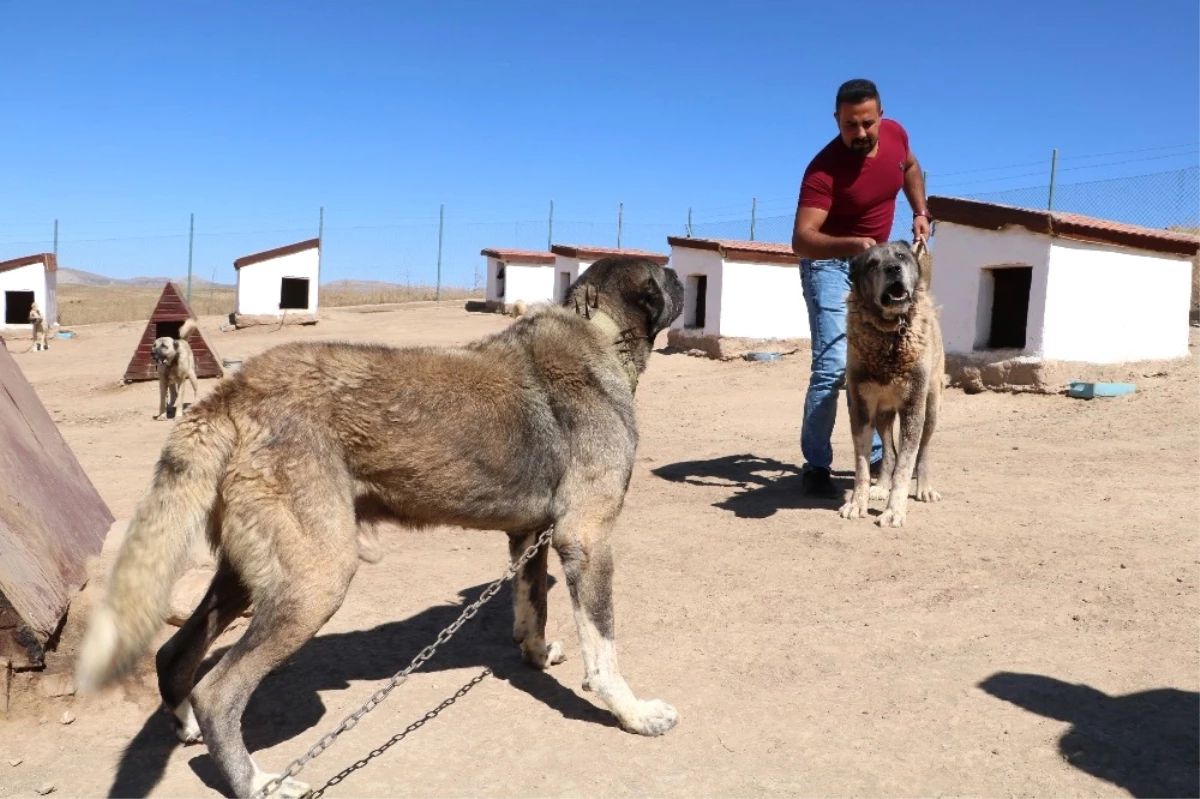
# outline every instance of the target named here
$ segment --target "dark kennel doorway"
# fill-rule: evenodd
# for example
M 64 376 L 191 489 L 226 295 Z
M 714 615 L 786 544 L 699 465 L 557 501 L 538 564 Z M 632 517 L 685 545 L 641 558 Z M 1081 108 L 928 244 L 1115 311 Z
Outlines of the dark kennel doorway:
M 30 324 L 29 314 L 35 299 L 35 293 L 31 291 L 5 291 L 5 324 Z
M 705 327 L 706 321 L 707 275 L 693 275 L 688 277 L 688 287 L 691 301 L 686 304 L 687 316 L 685 320 L 685 327 L 701 329 Z
M 992 289 L 992 304 L 987 342 L 987 349 L 1024 349 L 1026 345 L 1026 334 L 1033 269 L 1029 266 L 1015 266 L 986 270 L 990 277 Z
M 155 338 L 168 337 L 175 339 L 179 339 L 183 320 L 177 320 L 175 321 L 155 321 Z
M 281 297 L 279 306 L 281 310 L 306 310 L 309 306 L 309 279 L 305 278 L 286 277 L 281 279 Z

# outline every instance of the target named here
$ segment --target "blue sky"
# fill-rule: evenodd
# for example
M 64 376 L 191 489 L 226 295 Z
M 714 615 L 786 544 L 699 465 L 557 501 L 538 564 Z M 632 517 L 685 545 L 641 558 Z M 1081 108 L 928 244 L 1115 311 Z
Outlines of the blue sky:
M 326 276 L 422 281 L 434 278 L 439 204 L 446 204 L 445 267 L 448 282 L 471 283 L 481 246 L 545 246 L 548 201 L 555 201 L 556 242 L 613 245 L 619 203 L 623 203 L 624 244 L 665 249 L 665 233 L 680 233 L 690 206 L 697 223 L 747 219 L 755 196 L 760 218 L 774 219 L 760 237 L 781 235 L 805 164 L 835 134 L 831 99 L 841 80 L 865 75 L 880 84 L 885 112 L 905 125 L 935 193 L 966 194 L 1046 184 L 1051 150 L 1059 148 L 1060 184 L 1163 171 L 1196 165 L 1200 101 L 1197 3 L 1179 2 L 840 3 L 788 2 L 308 2 L 0 2 L 0 27 L 8 44 L 0 61 L 0 104 L 6 116 L 0 143 L 0 258 L 45 249 L 58 218 L 62 265 L 118 276 L 180 274 L 186 269 L 188 214 L 196 213 L 195 269 L 231 282 L 233 257 L 316 234 L 319 206 L 326 211 Z

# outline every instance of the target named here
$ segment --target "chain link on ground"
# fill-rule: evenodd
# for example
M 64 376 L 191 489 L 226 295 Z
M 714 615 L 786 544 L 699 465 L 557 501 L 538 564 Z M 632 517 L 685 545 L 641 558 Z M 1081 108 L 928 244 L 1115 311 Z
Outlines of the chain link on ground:
M 437 706 L 412 723 L 403 731 L 394 735 L 378 747 L 370 751 L 368 755 L 352 764 L 328 780 L 324 786 L 308 793 L 306 797 L 313 799 L 321 799 L 327 789 L 342 782 L 352 773 L 366 766 L 371 761 L 437 716 L 444 710 L 463 696 L 492 673 L 490 668 L 485 668 L 482 672 Z
M 386 685 L 379 689 L 358 709 L 346 716 L 333 731 L 325 735 L 306 753 L 289 764 L 282 773 L 266 783 L 252 794 L 252 799 L 262 799 L 277 790 L 287 778 L 293 777 L 301 771 L 306 764 L 321 754 L 333 744 L 341 734 L 354 727 L 361 718 L 381 704 L 394 689 L 405 682 L 410 674 L 434 656 L 439 645 L 444 644 L 496 594 L 505 582 L 512 579 L 519 571 L 551 538 L 555 529 L 551 526 L 542 532 L 535 541 L 517 560 L 513 562 L 502 576 L 485 589 L 477 600 L 466 607 L 457 619 L 440 632 L 433 643 L 421 650 L 405 668 L 390 678 Z

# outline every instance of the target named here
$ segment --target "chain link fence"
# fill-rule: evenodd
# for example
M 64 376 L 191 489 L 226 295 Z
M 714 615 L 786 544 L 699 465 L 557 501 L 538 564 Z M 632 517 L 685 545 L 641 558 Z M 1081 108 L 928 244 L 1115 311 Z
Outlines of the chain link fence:
M 513 221 L 476 221 L 459 218 L 451 207 L 423 216 L 344 218 L 337 209 L 226 220 L 195 219 L 192 230 L 187 219 L 134 235 L 111 236 L 114 225 L 48 224 L 45 237 L 8 235 L 0 224 L 0 261 L 40 252 L 58 252 L 60 267 L 105 275 L 120 274 L 186 280 L 190 261 L 194 292 L 206 290 L 213 283 L 227 286 L 237 282 L 233 261 L 239 257 L 322 235 L 321 283 L 335 289 L 363 291 L 385 285 L 404 288 L 412 298 L 433 297 L 439 288 L 481 296 L 485 281 L 481 249 L 490 247 L 544 250 L 551 243 L 631 248 L 668 253 L 667 235 L 790 243 L 794 216 L 794 205 L 779 200 L 764 214 L 726 212 L 706 218 L 689 212 L 673 222 L 643 222 L 626 210 L 606 221 L 548 218 Z M 1012 205 L 1071 212 L 1155 228 L 1200 229 L 1200 166 L 1191 167 L 1125 178 L 1056 184 L 1051 198 L 1050 185 L 971 194 L 939 190 L 936 176 L 928 181 L 926 193 L 959 196 Z M 902 193 L 898 198 L 892 238 L 911 236 L 911 211 Z

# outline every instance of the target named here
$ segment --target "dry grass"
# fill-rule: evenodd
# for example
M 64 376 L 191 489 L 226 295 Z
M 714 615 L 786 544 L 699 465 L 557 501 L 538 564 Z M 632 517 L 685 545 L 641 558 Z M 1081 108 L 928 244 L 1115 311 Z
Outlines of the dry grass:
M 94 286 L 63 284 L 58 287 L 59 324 L 65 326 L 110 322 L 144 320 L 149 318 L 162 293 L 162 287 Z M 399 286 L 393 289 L 375 287 L 359 289 L 322 289 L 320 300 L 322 306 L 331 307 L 362 305 L 390 304 L 435 299 L 435 287 L 417 286 Z M 198 315 L 226 315 L 235 309 L 235 289 L 205 286 L 193 287 L 191 306 Z M 441 293 L 442 300 L 461 300 L 478 297 L 482 292 L 461 288 L 443 287 Z
M 437 292 L 435 286 L 398 286 L 386 288 L 373 287 L 357 289 L 333 288 L 323 288 L 320 297 L 321 306 L 340 307 L 358 305 L 378 305 L 435 300 Z M 441 300 L 462 300 L 478 298 L 483 294 L 482 290 L 442 286 L 441 293 Z

